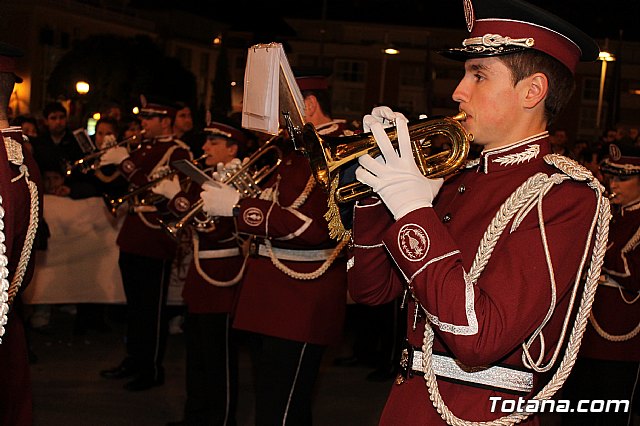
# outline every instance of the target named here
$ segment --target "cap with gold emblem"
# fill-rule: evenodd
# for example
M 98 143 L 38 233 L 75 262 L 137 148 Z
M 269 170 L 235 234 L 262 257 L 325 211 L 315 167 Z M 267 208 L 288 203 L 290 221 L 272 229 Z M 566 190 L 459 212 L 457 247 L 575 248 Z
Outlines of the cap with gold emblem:
M 228 139 L 232 139 L 239 143 L 246 143 L 247 137 L 242 131 L 232 126 L 223 123 L 217 122 L 210 122 L 204 129 L 207 138 L 218 137 L 222 137 Z
M 462 60 L 477 57 L 504 55 L 532 49 L 546 53 L 561 62 L 574 74 L 578 61 L 594 61 L 598 58 L 599 48 L 593 39 L 570 23 L 542 9 L 521 0 L 464 0 L 464 8 L 467 25 L 470 36 L 463 41 L 462 47 L 443 50 L 441 54 L 453 59 Z
M 600 166 L 602 173 L 620 176 L 636 175 L 640 173 L 640 149 L 632 146 L 625 146 L 619 147 L 613 143 L 609 147 L 609 156 L 603 160 Z
M 139 114 L 139 118 L 148 118 L 168 116 L 174 120 L 177 112 L 175 107 L 168 102 L 159 101 L 153 102 L 148 102 L 146 97 L 142 94 L 140 97 L 141 102 L 141 106 Z

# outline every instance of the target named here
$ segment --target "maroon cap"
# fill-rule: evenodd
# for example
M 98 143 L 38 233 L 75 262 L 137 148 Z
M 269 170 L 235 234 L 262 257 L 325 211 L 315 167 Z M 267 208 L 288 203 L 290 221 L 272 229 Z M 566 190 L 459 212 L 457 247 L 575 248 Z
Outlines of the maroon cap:
M 167 116 L 173 118 L 174 120 L 177 112 L 175 108 L 171 106 L 155 103 L 148 103 L 140 108 L 139 116 L 142 118 L 149 118 L 157 116 L 161 117 L 163 116 Z
M 574 74 L 578 61 L 594 61 L 598 58 L 599 48 L 593 39 L 571 24 L 544 10 L 521 0 L 464 0 L 464 11 L 470 36 L 463 41 L 461 48 L 453 48 L 439 52 L 450 58 L 462 60 L 478 57 L 505 55 L 532 49 L 546 53 L 561 62 Z
M 301 91 L 314 90 L 326 90 L 329 88 L 328 79 L 324 76 L 316 75 L 318 76 L 306 76 L 296 77 L 296 81 Z
M 621 148 L 614 144 L 609 144 L 609 156 L 602 161 L 601 170 L 604 173 L 621 176 L 628 175 L 635 175 L 640 174 L 640 149 L 632 146 L 626 146 L 621 149 Z
M 226 124 L 218 122 L 210 122 L 204 130 L 208 138 L 209 137 L 221 137 L 234 140 L 238 143 L 243 144 L 247 142 L 247 137 L 244 132 L 236 128 Z

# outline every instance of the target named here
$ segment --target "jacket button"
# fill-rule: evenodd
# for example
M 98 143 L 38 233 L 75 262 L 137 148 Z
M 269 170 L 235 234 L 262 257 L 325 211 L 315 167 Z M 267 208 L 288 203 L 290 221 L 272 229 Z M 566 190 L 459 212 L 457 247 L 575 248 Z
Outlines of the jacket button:
M 466 188 L 464 184 L 461 184 L 458 189 L 458 192 L 461 194 L 465 192 Z
M 443 220 L 442 218 L 443 223 L 447 223 L 450 222 L 451 218 L 451 214 L 449 213 L 448 213 L 444 215 Z

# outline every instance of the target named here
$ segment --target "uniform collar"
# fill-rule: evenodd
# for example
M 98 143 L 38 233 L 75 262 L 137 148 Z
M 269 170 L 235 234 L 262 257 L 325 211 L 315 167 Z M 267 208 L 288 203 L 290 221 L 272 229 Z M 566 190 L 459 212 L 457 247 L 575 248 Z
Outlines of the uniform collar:
M 164 135 L 156 137 L 155 140 L 157 142 L 169 142 L 174 140 L 174 135 L 172 134 L 168 134 L 170 135 Z
M 493 149 L 483 150 L 479 159 L 478 167 L 477 171 L 485 173 L 507 170 L 525 165 L 536 159 L 540 159 L 551 152 L 550 145 L 548 142 L 548 132 L 544 131 L 514 143 Z
M 625 215 L 625 212 L 630 212 L 640 210 L 640 199 L 632 202 L 620 208 L 621 215 Z
M 328 135 L 332 133 L 337 131 L 340 127 L 346 123 L 346 119 L 335 119 L 331 121 L 317 126 L 316 127 L 316 131 L 321 135 Z

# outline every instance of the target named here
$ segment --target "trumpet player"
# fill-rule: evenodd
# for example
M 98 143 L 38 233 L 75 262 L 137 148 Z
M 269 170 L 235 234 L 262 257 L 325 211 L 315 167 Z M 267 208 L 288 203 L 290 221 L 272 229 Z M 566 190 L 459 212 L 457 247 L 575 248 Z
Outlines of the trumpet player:
M 244 260 L 232 217 L 221 217 L 204 228 L 197 226 L 181 230 L 192 235 L 194 257 L 189 267 L 182 294 L 187 309 L 185 321 L 186 356 L 186 388 L 187 398 L 184 410 L 184 419 L 176 424 L 195 425 L 231 425 L 236 423 L 236 412 L 238 388 L 237 334 L 231 327 L 234 305 L 243 271 Z M 242 130 L 220 122 L 211 122 L 204 130 L 206 139 L 201 148 L 206 155 L 205 164 L 214 170 L 220 165 L 219 177 L 222 178 L 223 164 L 240 164 L 247 138 Z M 200 187 L 192 184 L 186 192 L 181 190 L 178 183 L 166 180 L 160 183 L 156 191 L 164 193 L 169 200 L 169 208 L 178 218 L 188 213 L 199 199 Z M 207 221 L 206 217 L 202 215 L 193 220 Z
M 234 218 L 239 232 L 251 238 L 250 250 L 234 316 L 233 327 L 247 332 L 252 362 L 255 371 L 256 425 L 310 425 L 312 418 L 311 406 L 313 389 L 317 378 L 322 357 L 328 345 L 337 342 L 341 335 L 346 303 L 345 259 L 341 256 L 342 248 L 330 238 L 326 218 L 326 196 L 322 188 L 316 185 L 308 161 L 288 144 L 290 140 L 284 139 L 282 161 L 265 185 L 259 197 L 241 199 L 239 193 L 230 185 L 203 185 L 202 198 L 205 212 L 214 217 Z M 343 133 L 345 123 L 331 119 L 327 105 L 321 99 L 327 99 L 327 80 L 322 75 L 297 79 L 307 105 L 305 121 L 314 123 L 320 132 L 336 136 Z
M 371 130 L 382 153 L 382 157 L 360 156 L 356 179 L 372 188 L 376 195 L 356 204 L 349 264 L 349 291 L 355 301 L 375 305 L 403 296 L 407 306 L 407 346 L 402 352 L 399 373 L 380 418 L 380 425 L 497 424 L 539 424 L 539 400 L 551 399 L 571 371 L 591 306 L 600 271 L 608 231 L 609 205 L 598 182 L 588 170 L 566 157 L 552 153 L 547 128 L 571 96 L 574 86 L 574 72 L 579 61 L 596 61 L 600 49 L 591 38 L 566 21 L 522 0 L 465 0 L 464 8 L 469 34 L 460 47 L 444 50 L 441 54 L 464 63 L 464 74 L 451 96 L 466 117 L 461 123 L 483 149 L 479 158 L 445 181 L 422 176 L 415 162 L 407 118 L 383 106 L 363 118 L 365 130 Z M 398 152 L 394 149 L 382 125 L 390 121 L 396 125 Z
M 630 145 L 619 145 L 611 143 L 609 147 L 609 155 L 603 161 L 600 168 L 609 191 L 613 216 L 610 228 L 609 239 L 601 276 L 592 311 L 575 367 L 567 383 L 563 396 L 574 401 L 591 399 L 627 401 L 632 407 L 627 412 L 568 414 L 563 420 L 563 425 L 633 425 L 633 416 L 640 412 L 637 399 L 639 390 L 640 364 L 640 250 L 637 243 L 640 232 L 640 150 Z
M 166 213 L 166 202 L 153 205 L 136 205 L 132 202 L 116 240 L 120 250 L 119 262 L 127 305 L 126 357 L 118 366 L 101 371 L 101 376 L 110 379 L 131 378 L 123 387 L 131 391 L 140 391 L 164 384 L 163 358 L 166 342 L 167 327 L 165 313 L 171 263 L 176 251 L 176 242 L 167 235 L 160 226 L 159 214 Z M 99 166 L 115 164 L 123 176 L 134 186 L 142 186 L 156 179 L 159 172 L 173 161 L 193 158 L 186 145 L 173 137 L 172 126 L 176 111 L 169 103 L 144 103 L 140 112 L 141 123 L 148 140 L 137 150 L 130 152 L 124 146 L 117 146 L 105 152 L 100 159 Z

